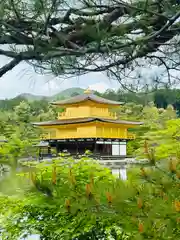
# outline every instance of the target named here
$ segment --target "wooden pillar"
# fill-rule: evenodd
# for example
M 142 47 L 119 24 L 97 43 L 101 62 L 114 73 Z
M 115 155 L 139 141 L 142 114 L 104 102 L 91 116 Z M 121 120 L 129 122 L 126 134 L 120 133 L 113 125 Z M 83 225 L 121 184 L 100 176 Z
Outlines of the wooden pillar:
M 96 140 L 94 142 L 94 149 L 93 154 L 96 155 L 97 151 L 97 147 Z
M 52 147 L 48 146 L 48 155 L 52 154 L 51 153 L 51 148 Z
M 56 154 L 58 157 L 58 141 L 56 139 Z
M 111 157 L 112 153 L 112 143 L 113 145 L 112 139 L 109 146 L 109 154 Z
M 38 156 L 39 162 L 42 158 L 42 154 L 41 147 L 39 147 L 38 155 L 40 156 Z
M 105 153 L 105 144 L 103 140 L 103 144 L 102 155 Z
M 79 154 L 78 143 L 77 139 L 75 140 L 76 142 L 76 155 L 78 155 Z

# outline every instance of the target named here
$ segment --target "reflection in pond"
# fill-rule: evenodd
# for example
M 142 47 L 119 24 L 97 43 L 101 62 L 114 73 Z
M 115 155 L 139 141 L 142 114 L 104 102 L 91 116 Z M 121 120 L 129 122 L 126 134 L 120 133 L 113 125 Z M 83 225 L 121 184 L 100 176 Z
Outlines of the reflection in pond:
M 124 167 L 117 169 L 112 169 L 112 174 L 123 180 L 127 180 L 127 169 L 125 167 L 123 168 Z

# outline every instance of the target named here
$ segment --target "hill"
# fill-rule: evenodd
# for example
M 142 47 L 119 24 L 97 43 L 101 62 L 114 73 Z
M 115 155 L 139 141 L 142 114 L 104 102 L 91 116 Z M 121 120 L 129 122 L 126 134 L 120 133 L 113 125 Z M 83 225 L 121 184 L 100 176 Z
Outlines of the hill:
M 59 93 L 54 95 L 49 98 L 51 100 L 58 100 L 62 99 L 69 98 L 74 95 L 74 96 L 77 95 L 82 94 L 84 93 L 84 89 L 80 88 L 70 88 L 65 90 L 64 90 L 60 92 Z
M 15 98 L 23 98 L 28 100 L 29 101 L 36 101 L 44 99 L 45 99 L 49 98 L 47 96 L 37 95 L 32 94 L 28 93 L 24 93 L 19 95 Z
M 85 89 L 79 88 L 68 88 L 70 89 L 66 89 L 62 91 L 57 94 L 53 95 L 49 97 L 49 96 L 36 95 L 28 93 L 24 93 L 17 96 L 16 98 L 23 98 L 28 100 L 29 101 L 36 101 L 40 100 L 45 99 L 49 101 L 58 100 L 68 98 L 74 95 L 83 94 L 84 90 Z

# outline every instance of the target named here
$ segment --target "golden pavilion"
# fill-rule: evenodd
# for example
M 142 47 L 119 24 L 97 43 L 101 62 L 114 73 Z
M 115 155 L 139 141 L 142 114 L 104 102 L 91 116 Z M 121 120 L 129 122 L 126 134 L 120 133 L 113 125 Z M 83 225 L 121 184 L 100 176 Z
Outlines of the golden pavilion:
M 62 107 L 66 110 L 58 115 L 58 119 L 50 121 L 33 123 L 36 126 L 40 127 L 44 133 L 39 147 L 48 146 L 48 154 L 54 148 L 57 153 L 63 152 L 65 150 L 72 154 L 83 154 L 86 150 L 90 150 L 94 155 L 119 156 L 126 156 L 126 145 L 127 141 L 135 139 L 135 135 L 129 133 L 128 130 L 142 124 L 141 122 L 125 121 L 126 120 L 117 119 L 116 113 L 110 111 L 118 107 L 124 103 L 105 99 L 95 95 L 88 89 L 81 95 L 76 96 L 69 99 L 50 103 L 58 107 Z

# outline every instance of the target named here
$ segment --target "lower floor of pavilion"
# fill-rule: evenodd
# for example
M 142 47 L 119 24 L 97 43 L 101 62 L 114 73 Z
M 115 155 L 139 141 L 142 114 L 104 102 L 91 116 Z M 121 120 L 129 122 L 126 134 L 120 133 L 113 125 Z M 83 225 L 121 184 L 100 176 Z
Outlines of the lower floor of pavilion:
M 39 156 L 41 157 L 50 156 L 53 154 L 58 154 L 63 152 L 67 152 L 72 155 L 81 155 L 85 153 L 86 151 L 90 151 L 93 155 L 108 156 L 126 156 L 127 154 L 127 141 L 124 139 L 107 139 L 81 138 L 79 139 L 59 139 L 55 140 L 49 139 L 50 140 L 41 141 L 37 146 L 39 150 Z

